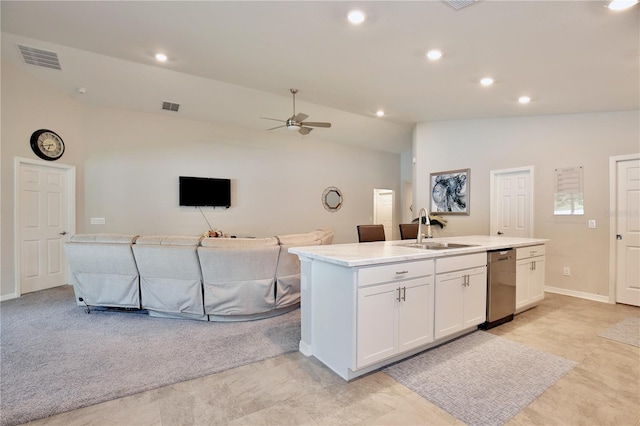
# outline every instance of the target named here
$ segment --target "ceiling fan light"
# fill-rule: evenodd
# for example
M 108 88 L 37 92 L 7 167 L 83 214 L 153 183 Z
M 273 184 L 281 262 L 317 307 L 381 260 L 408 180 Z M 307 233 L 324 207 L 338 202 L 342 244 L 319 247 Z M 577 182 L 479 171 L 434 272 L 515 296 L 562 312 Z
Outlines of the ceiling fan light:
M 295 131 L 299 129 L 299 128 L 300 127 L 295 124 L 289 124 L 286 126 L 288 130 L 290 130 Z

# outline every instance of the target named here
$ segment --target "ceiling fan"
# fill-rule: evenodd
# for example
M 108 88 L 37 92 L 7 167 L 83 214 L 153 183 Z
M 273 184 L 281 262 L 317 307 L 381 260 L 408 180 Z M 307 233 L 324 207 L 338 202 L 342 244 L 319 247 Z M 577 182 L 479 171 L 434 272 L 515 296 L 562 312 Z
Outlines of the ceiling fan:
M 313 130 L 311 127 L 319 127 L 330 128 L 332 123 L 324 122 L 305 122 L 304 120 L 308 118 L 308 115 L 301 113 L 296 114 L 295 109 L 295 96 L 298 92 L 298 89 L 289 89 L 293 96 L 293 115 L 289 119 L 285 120 L 263 117 L 259 118 L 286 123 L 266 130 L 272 130 L 285 127 L 291 130 L 297 130 L 301 135 L 306 135 Z

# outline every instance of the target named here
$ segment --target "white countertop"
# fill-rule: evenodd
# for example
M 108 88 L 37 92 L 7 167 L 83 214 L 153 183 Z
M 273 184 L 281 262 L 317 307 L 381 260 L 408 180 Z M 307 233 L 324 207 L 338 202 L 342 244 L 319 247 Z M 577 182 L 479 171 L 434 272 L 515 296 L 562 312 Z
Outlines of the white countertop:
M 481 252 L 492 250 L 529 246 L 546 243 L 548 239 L 523 238 L 500 236 L 477 235 L 470 236 L 449 237 L 426 239 L 422 242 L 444 242 L 473 245 L 469 247 L 441 250 L 427 250 L 419 248 L 405 247 L 400 245 L 415 242 L 415 240 L 399 240 L 379 242 L 342 244 L 298 247 L 289 248 L 290 253 L 296 254 L 301 257 L 349 267 L 353 267 L 407 261 L 442 257 Z

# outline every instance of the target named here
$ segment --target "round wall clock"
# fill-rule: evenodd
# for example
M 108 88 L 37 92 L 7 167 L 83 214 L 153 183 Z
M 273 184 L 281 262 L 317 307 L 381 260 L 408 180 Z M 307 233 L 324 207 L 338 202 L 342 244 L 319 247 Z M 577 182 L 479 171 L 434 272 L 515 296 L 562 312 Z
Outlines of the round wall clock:
M 37 156 L 45 160 L 52 161 L 59 159 L 63 155 L 65 148 L 62 138 L 53 131 L 45 129 L 36 130 L 31 136 L 30 143 L 32 149 Z

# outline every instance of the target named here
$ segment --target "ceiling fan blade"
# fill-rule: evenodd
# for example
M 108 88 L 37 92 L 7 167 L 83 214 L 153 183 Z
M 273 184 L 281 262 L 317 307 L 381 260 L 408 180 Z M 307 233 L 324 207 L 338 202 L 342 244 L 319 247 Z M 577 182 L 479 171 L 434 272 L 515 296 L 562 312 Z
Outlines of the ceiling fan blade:
M 305 135 L 309 134 L 313 129 L 308 127 L 301 127 L 298 131 L 300 134 Z
M 260 117 L 258 118 L 264 119 L 276 121 L 282 122 L 286 122 L 286 120 L 277 119 L 265 117 Z
M 299 124 L 306 126 L 317 127 L 331 128 L 331 123 L 325 122 L 300 122 Z
M 303 113 L 299 113 L 293 117 L 294 122 L 295 121 L 299 123 L 303 121 L 307 118 L 309 117 L 309 116 Z
M 266 129 L 268 130 L 272 130 L 280 128 L 286 127 L 286 125 L 279 125 L 281 126 L 277 126 L 272 128 Z

